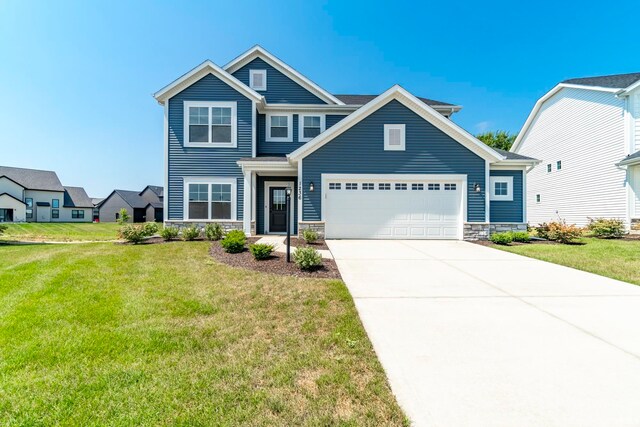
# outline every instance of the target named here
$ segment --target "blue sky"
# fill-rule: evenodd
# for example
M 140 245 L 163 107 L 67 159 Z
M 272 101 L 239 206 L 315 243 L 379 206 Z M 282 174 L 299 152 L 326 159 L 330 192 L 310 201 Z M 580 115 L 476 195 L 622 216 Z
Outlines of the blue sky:
M 332 93 L 377 94 L 397 83 L 417 95 L 463 105 L 454 120 L 471 132 L 502 129 L 517 133 L 537 98 L 565 78 L 640 71 L 635 50 L 636 30 L 629 20 L 638 3 L 619 1 L 610 8 L 597 1 L 563 2 L 407 2 L 285 1 L 83 2 L 39 2 L 4 0 L 0 2 L 0 165 L 56 170 L 64 185 L 83 185 L 91 196 L 106 196 L 113 188 L 136 189 L 163 182 L 162 111 L 150 94 L 208 58 L 221 65 L 258 43 Z

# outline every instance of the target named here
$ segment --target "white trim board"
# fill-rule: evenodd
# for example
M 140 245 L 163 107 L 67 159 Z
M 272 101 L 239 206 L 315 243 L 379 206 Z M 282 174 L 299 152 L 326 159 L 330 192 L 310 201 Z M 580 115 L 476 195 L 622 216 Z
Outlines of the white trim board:
M 344 103 L 334 96 L 306 77 L 260 46 L 256 45 L 228 63 L 222 69 L 231 74 L 257 58 L 260 58 L 272 66 L 280 71 L 292 80 L 326 102 L 338 105 L 344 105 Z
M 505 159 L 505 157 L 483 143 L 463 129 L 418 99 L 413 95 L 398 85 L 394 86 L 333 126 L 320 135 L 298 148 L 286 156 L 292 161 L 297 161 L 307 156 L 352 127 L 391 101 L 396 99 L 408 108 L 418 114 L 424 119 L 484 159 L 494 162 Z
M 295 192 L 294 181 L 264 181 L 264 213 L 263 211 L 264 219 L 264 234 L 274 234 L 278 235 L 282 234 L 286 234 L 286 232 L 269 232 L 269 217 L 270 193 L 269 189 L 272 187 L 285 187 L 289 186 L 292 188 L 292 192 Z M 295 221 L 294 214 L 295 211 L 294 206 L 295 201 L 294 194 L 292 194 L 289 209 L 290 207 L 290 214 L 289 212 L 291 232 L 293 234 Z
M 156 92 L 153 96 L 160 104 L 164 104 L 168 99 L 185 89 L 208 74 L 212 74 L 239 92 L 246 97 L 259 103 L 263 103 L 263 96 L 258 93 L 227 72 L 216 65 L 212 61 L 208 60 L 193 69 Z

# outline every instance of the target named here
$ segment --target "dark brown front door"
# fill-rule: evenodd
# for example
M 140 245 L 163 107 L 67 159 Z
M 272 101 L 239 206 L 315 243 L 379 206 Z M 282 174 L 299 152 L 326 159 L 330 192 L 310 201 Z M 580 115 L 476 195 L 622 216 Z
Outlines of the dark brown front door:
M 269 232 L 286 232 L 286 191 L 285 187 L 269 187 Z

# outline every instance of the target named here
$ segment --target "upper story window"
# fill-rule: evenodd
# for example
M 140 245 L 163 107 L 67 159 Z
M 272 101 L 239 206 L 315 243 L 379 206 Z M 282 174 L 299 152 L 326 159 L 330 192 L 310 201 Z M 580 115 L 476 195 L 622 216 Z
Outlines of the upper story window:
M 557 170 L 561 170 L 562 168 L 562 163 L 560 160 L 556 162 L 556 168 Z
M 490 195 L 490 200 L 495 201 L 513 201 L 513 177 L 494 176 L 490 178 L 490 186 L 491 190 Z
M 315 137 L 325 130 L 325 115 L 299 115 L 299 134 L 298 138 L 300 142 L 307 142 Z
M 250 87 L 255 90 L 262 91 L 267 91 L 267 70 L 250 70 Z
M 279 142 L 293 142 L 292 127 L 293 117 L 290 113 L 289 115 L 267 115 L 266 120 L 266 141 Z
M 549 174 L 552 170 L 552 166 L 549 162 L 549 164 L 547 164 L 547 171 Z
M 237 147 L 237 142 L 236 138 L 237 130 L 237 118 L 236 116 L 237 106 L 236 102 L 216 102 L 194 101 L 185 101 L 184 104 L 184 145 L 195 147 Z
M 384 124 L 384 150 L 397 151 L 405 151 L 405 124 Z
M 59 199 L 52 199 L 52 208 L 59 208 Z

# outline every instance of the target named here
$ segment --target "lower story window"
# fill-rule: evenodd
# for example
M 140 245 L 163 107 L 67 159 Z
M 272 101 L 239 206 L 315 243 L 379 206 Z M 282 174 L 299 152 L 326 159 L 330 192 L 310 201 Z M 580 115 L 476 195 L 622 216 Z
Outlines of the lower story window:
M 72 219 L 83 219 L 84 217 L 84 210 L 72 210 Z
M 52 218 L 54 219 L 58 219 L 59 217 L 59 209 L 52 209 L 51 214 Z
M 210 181 L 203 181 L 201 177 L 199 182 L 192 182 L 185 185 L 186 198 L 188 197 L 185 207 L 185 218 L 191 220 L 232 220 L 235 216 L 235 179 L 213 179 Z

